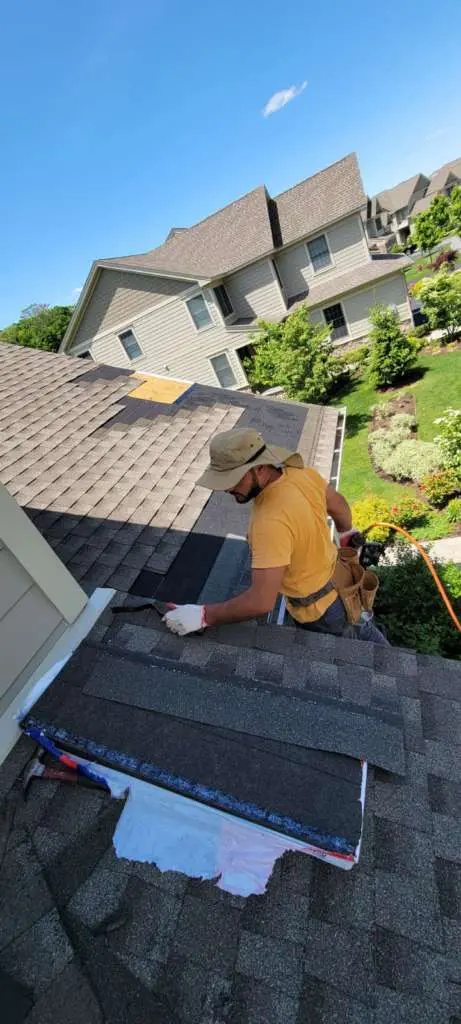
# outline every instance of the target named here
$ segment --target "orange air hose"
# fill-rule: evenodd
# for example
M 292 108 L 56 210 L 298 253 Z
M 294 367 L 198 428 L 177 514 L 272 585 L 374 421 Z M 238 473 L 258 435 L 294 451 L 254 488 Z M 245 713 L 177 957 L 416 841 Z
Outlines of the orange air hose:
M 456 614 L 441 582 L 434 568 L 432 561 L 420 543 L 407 531 L 401 527 L 391 523 L 383 522 L 375 522 L 368 529 L 375 527 L 385 527 L 397 531 L 408 539 L 417 549 L 423 558 L 435 582 L 443 601 L 454 624 L 461 634 L 461 623 Z

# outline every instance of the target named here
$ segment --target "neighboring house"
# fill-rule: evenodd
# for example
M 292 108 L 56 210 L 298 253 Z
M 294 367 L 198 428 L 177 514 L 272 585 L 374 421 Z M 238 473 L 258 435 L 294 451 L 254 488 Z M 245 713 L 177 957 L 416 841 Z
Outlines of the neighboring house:
M 405 245 L 410 234 L 409 216 L 415 204 L 422 199 L 429 184 L 429 178 L 421 174 L 417 174 L 390 189 L 379 193 L 368 200 L 366 225 L 368 237 L 372 243 L 376 240 L 385 239 L 388 246 L 395 240 L 399 245 Z
M 262 185 L 189 229 L 173 228 L 164 244 L 143 254 L 97 261 L 93 264 L 62 345 L 62 351 L 118 366 L 235 389 L 249 385 L 242 365 L 259 319 L 282 321 L 299 302 L 306 302 L 315 322 L 330 324 L 335 343 L 355 342 L 367 336 L 369 308 L 379 302 L 396 306 L 402 321 L 412 321 L 404 277 L 406 258 L 371 256 L 362 221 L 366 200 L 355 155 L 350 155 L 272 199 Z
M 411 219 L 419 213 L 428 209 L 435 195 L 440 194 L 449 195 L 454 187 L 461 185 L 461 157 L 444 165 L 434 172 L 431 177 L 425 195 L 416 201 L 411 211 Z

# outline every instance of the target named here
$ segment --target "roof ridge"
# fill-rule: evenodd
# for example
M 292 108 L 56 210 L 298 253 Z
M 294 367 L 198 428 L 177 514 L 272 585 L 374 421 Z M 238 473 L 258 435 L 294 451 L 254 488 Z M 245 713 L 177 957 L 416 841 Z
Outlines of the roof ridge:
M 358 167 L 358 161 L 356 152 L 353 151 L 347 154 L 343 157 L 333 162 L 326 167 L 310 175 L 281 192 L 276 195 L 271 197 L 276 201 L 283 196 L 284 196 L 306 182 L 326 173 L 327 171 L 353 157 Z
M 262 189 L 267 195 L 267 187 L 263 184 L 257 186 L 221 207 L 217 209 L 207 216 L 181 230 L 190 231 L 202 225 L 217 215 L 235 204 L 240 202 Z M 157 251 L 157 250 L 173 240 L 171 238 L 166 240 L 158 246 L 148 251 L 150 253 Z

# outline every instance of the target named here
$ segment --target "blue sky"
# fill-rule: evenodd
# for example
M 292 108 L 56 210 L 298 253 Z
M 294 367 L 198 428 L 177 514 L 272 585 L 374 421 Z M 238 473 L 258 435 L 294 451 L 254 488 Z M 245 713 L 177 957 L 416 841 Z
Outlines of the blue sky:
M 461 89 L 459 75 L 459 0 L 389 0 L 385 3 L 295 0 L 287 7 L 278 0 L 234 0 L 230 3 L 172 0 L 78 0 L 77 4 L 43 0 L 2 6 L 2 59 L 0 69 L 1 188 L 0 193 L 0 327 L 17 318 L 21 309 L 32 302 L 65 303 L 74 301 L 93 259 L 143 251 L 161 243 L 171 226 L 188 225 L 263 182 L 275 194 L 355 149 L 358 154 L 366 191 L 371 194 L 419 171 L 428 171 L 461 154 Z M 291 102 L 264 117 L 262 111 L 276 92 L 293 89 Z

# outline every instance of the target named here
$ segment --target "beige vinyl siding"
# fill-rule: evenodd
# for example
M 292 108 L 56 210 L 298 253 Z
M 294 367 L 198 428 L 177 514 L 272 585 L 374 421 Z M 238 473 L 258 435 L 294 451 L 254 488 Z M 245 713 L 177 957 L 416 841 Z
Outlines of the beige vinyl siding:
M 100 273 L 85 312 L 74 337 L 72 347 L 90 340 L 105 329 L 125 323 L 138 314 L 184 291 L 190 286 L 190 282 L 180 281 L 172 279 L 136 274 L 115 270 L 103 269 Z
M 0 685 L 0 715 L 5 710 L 60 635 L 85 607 L 87 599 L 84 593 L 33 524 L 4 487 L 0 484 L 0 642 L 1 662 Z
M 329 300 L 311 312 L 311 318 L 322 316 L 321 309 L 340 301 L 342 306 L 348 327 L 348 336 L 341 340 L 339 344 L 367 337 L 370 327 L 368 316 L 370 308 L 377 304 L 390 305 L 396 305 L 401 323 L 407 322 L 412 318 L 408 302 L 405 283 L 401 275 L 396 275 L 395 277 L 373 287 Z
M 273 316 L 277 318 L 286 311 L 269 260 L 265 260 L 248 267 L 226 278 L 224 282 L 237 317 L 245 317 L 254 316 L 269 319 Z
M 214 386 L 218 383 L 209 360 L 211 356 L 224 352 L 228 354 L 238 385 L 243 385 L 247 382 L 239 363 L 232 350 L 239 344 L 246 344 L 246 333 L 228 332 L 220 319 L 211 291 L 205 288 L 204 293 L 214 324 L 200 331 L 196 330 L 183 300 L 179 299 L 133 320 L 133 329 L 143 352 L 142 356 L 130 363 L 115 333 L 110 333 L 95 341 L 91 347 L 91 353 L 97 361 L 120 367 L 132 366 L 136 372 L 144 371 Z
M 314 279 L 327 279 L 344 273 L 368 261 L 370 257 L 363 235 L 359 214 L 343 220 L 321 233 L 326 236 L 332 260 L 331 265 L 315 273 L 308 253 L 307 244 L 310 238 L 292 248 L 278 254 L 276 260 L 287 298 L 302 293 Z

